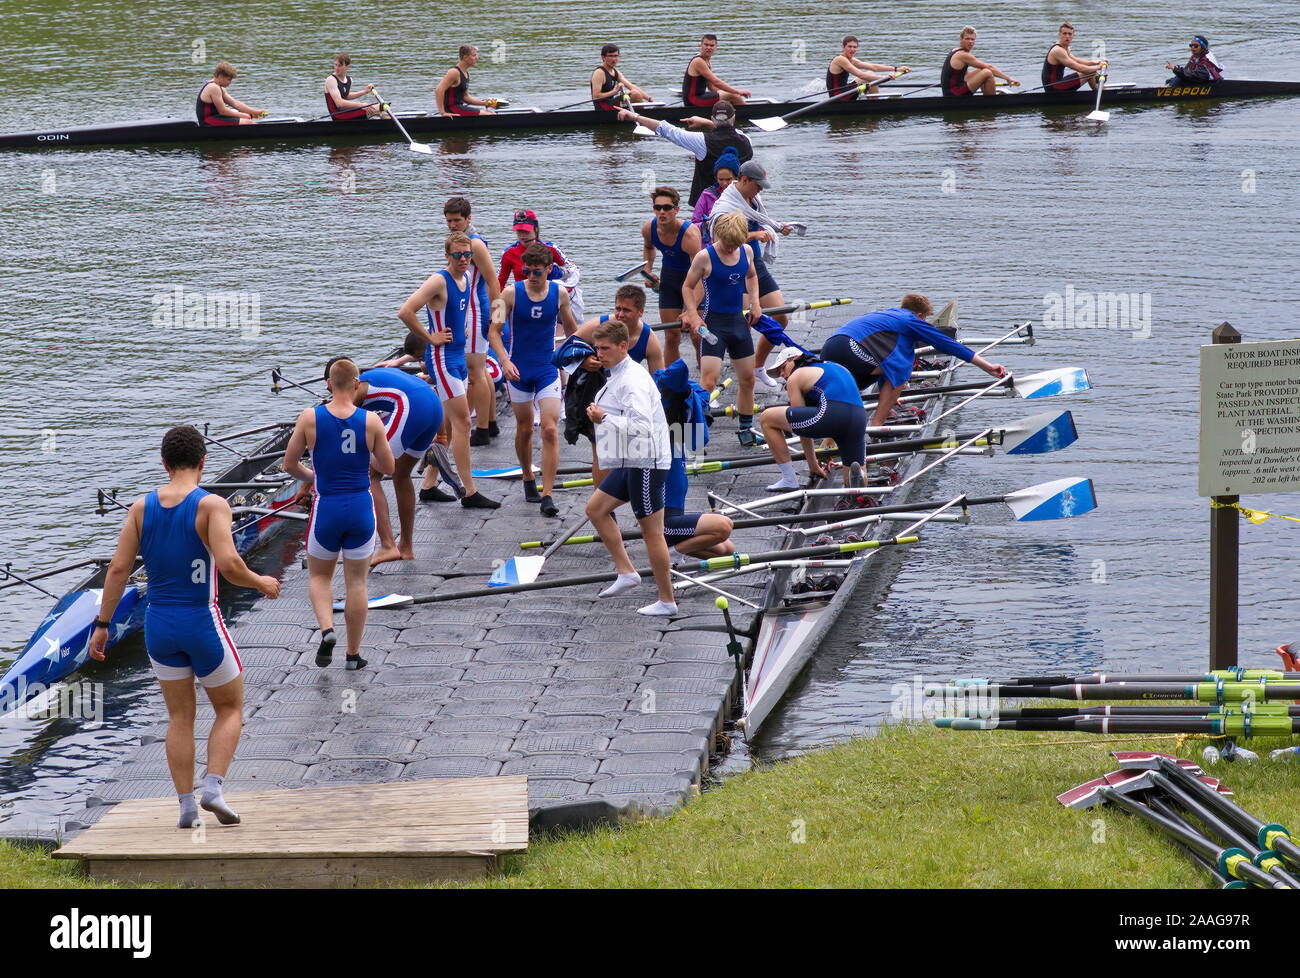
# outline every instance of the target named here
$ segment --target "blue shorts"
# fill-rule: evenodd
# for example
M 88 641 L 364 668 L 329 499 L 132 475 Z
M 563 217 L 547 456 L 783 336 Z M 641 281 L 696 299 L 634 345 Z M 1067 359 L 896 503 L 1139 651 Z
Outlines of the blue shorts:
M 816 406 L 786 407 L 786 420 L 794 434 L 803 437 L 833 438 L 839 448 L 841 461 L 846 466 L 856 462 L 861 464 L 865 461 L 866 413 L 861 405 L 852 405 L 843 401 L 823 399 Z
M 679 311 L 684 309 L 684 304 L 682 290 L 686 277 L 686 272 L 666 268 L 661 271 L 658 296 L 658 307 L 661 312 L 665 310 L 674 310 Z
M 367 559 L 373 554 L 377 541 L 373 498 L 369 490 L 360 492 L 314 496 L 307 534 L 307 549 L 309 556 L 329 560 L 337 558 L 341 551 L 344 559 Z
M 670 546 L 680 543 L 695 536 L 697 532 L 697 527 L 702 514 L 698 513 L 687 513 L 679 509 L 666 507 L 664 519 L 664 535 Z
M 395 458 L 406 455 L 421 459 L 436 436 L 442 424 L 443 414 L 440 400 L 433 400 L 431 409 L 420 412 L 411 409 L 409 403 L 403 406 L 406 410 L 390 412 L 385 422 L 386 437 Z
M 846 368 L 852 375 L 859 388 L 864 389 L 878 382 L 883 375 L 880 371 L 878 359 L 871 351 L 846 335 L 837 333 L 828 338 L 821 349 L 821 358 L 826 361 L 836 363 Z
M 700 351 L 701 357 L 715 357 L 720 359 L 729 354 L 734 364 L 736 360 L 754 356 L 755 350 L 750 327 L 743 312 L 730 313 L 708 312 L 704 317 L 706 327 L 714 338 L 712 342 L 702 341 Z
M 643 519 L 664 508 L 664 488 L 669 470 L 665 469 L 635 468 L 620 467 L 609 472 L 599 487 L 600 491 L 630 504 L 637 520 Z
M 145 613 L 145 638 L 147 651 L 156 676 L 161 680 L 182 680 L 197 677 L 206 688 L 224 685 L 241 675 L 242 668 L 235 645 L 228 632 L 216 605 L 162 605 L 150 603 Z
M 520 379 L 507 382 L 511 403 L 519 403 L 542 400 L 549 397 L 562 398 L 562 391 L 558 370 L 551 364 L 535 366 L 527 365 L 523 368 L 515 364 L 520 371 Z

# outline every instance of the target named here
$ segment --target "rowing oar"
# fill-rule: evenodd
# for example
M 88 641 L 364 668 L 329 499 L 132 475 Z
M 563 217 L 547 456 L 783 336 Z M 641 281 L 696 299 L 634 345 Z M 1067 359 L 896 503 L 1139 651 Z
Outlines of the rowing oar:
M 1092 388 L 1085 368 L 1068 367 L 1044 371 L 1019 377 L 1009 374 L 990 383 L 985 381 L 920 388 L 915 393 L 903 394 L 899 399 L 900 403 L 926 399 L 938 394 L 978 391 L 984 393 L 996 392 L 1004 388 L 1019 398 L 1035 399 L 1082 392 Z
M 302 384 L 289 380 L 283 376 L 281 369 L 277 366 L 272 368 L 272 393 L 277 394 L 281 392 L 283 385 L 289 386 L 300 389 L 309 393 L 317 398 L 327 400 L 327 396 Z M 318 382 L 323 382 L 318 379 L 314 379 Z
M 408 150 L 422 156 L 432 156 L 434 152 L 431 146 L 414 141 L 395 112 L 391 111 L 391 106 L 380 94 L 376 88 L 374 94 L 383 110 L 387 112 L 389 117 L 395 124 L 408 143 Z
M 677 568 L 682 571 L 693 570 L 704 572 L 743 567 L 771 560 L 809 558 L 845 554 L 919 542 L 917 535 L 878 540 L 851 542 L 789 550 L 748 554 L 740 553 L 690 562 Z M 615 572 L 561 578 L 524 584 L 490 587 L 412 597 L 404 596 L 404 601 L 390 603 L 386 607 L 394 608 L 472 598 L 488 597 L 511 593 L 570 587 L 611 582 L 619 575 Z M 652 568 L 641 568 L 636 571 L 643 577 L 652 576 Z
M 787 127 L 791 120 L 814 111 L 832 102 L 847 100 L 859 94 L 866 94 L 870 87 L 886 86 L 906 72 L 890 72 L 887 81 L 863 82 L 843 91 L 778 117 L 749 119 L 751 124 L 766 132 L 776 132 Z
M 1051 88 L 1060 82 L 1055 82 L 1020 91 L 1015 94 L 1019 95 L 1030 94 Z M 1091 72 L 1081 73 L 1079 77 L 1085 80 L 1097 74 L 1096 70 Z
M 1188 683 L 1212 682 L 1219 680 L 1231 682 L 1300 680 L 1300 672 L 1286 672 L 1264 669 L 1229 668 L 1205 673 L 1187 674 L 1157 673 L 1134 674 L 1112 673 L 1091 673 L 1073 676 L 1065 675 L 1020 677 L 1005 679 L 974 678 L 957 680 L 956 684 L 967 686 L 1010 685 L 1057 685 L 1109 683 L 1113 682 Z
M 967 697 L 955 704 L 977 713 L 994 711 L 992 716 L 941 717 L 936 719 L 935 726 L 949 727 L 954 719 L 977 719 L 1013 721 L 1035 719 L 1065 719 L 1082 717 L 1129 716 L 1185 716 L 1234 715 L 1243 711 L 1233 707 L 1205 704 L 1180 704 L 1174 705 L 1152 704 L 1101 704 L 1086 707 L 1038 708 L 1024 708 L 1002 709 L 998 706 L 990 706 L 988 700 L 981 696 L 978 689 L 972 689 Z M 1281 715 L 1300 717 L 1300 706 L 1286 703 L 1262 703 L 1251 706 L 1250 712 L 1266 715 Z
M 512 556 L 493 572 L 488 581 L 489 586 L 500 587 L 534 582 L 540 574 L 547 559 L 588 522 L 588 518 L 585 514 L 581 520 L 575 523 L 565 531 L 539 556 Z
M 853 298 L 793 302 L 782 306 L 762 309 L 762 313 L 769 316 L 778 315 L 804 310 L 814 310 L 853 303 Z M 679 321 L 650 324 L 650 328 L 654 331 L 677 328 L 687 328 Z M 747 314 L 749 310 L 745 309 L 743 313 Z
M 981 694 L 1003 698 L 1030 698 L 1080 701 L 1095 700 L 1184 700 L 1206 703 L 1221 703 L 1279 699 L 1300 700 L 1300 682 L 1292 681 L 1238 683 L 1218 681 L 1194 683 L 1130 683 L 1116 682 L 1092 684 L 1022 685 L 977 687 Z M 961 696 L 972 687 L 949 686 L 927 688 L 927 695 Z
M 1109 120 L 1110 116 L 1110 112 L 1100 110 L 1100 104 L 1107 76 L 1106 71 L 1103 69 L 1097 76 L 1098 80 L 1098 84 L 1094 109 L 1086 118 L 1094 121 L 1105 122 Z

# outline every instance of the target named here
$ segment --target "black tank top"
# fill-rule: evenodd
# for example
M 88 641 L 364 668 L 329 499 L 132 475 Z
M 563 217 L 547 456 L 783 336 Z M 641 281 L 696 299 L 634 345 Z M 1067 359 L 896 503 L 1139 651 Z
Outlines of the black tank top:
M 341 99 L 349 99 L 351 90 L 352 81 L 349 75 L 342 80 L 338 80 L 336 76 L 330 76 L 335 78 Z M 332 115 L 338 110 L 338 106 L 334 102 L 327 89 L 326 98 L 328 112 Z
M 1055 83 L 1061 80 L 1065 73 L 1065 66 L 1051 63 L 1049 59 L 1052 52 L 1060 44 L 1053 44 L 1048 51 L 1043 64 L 1041 75 L 1041 81 L 1042 85 L 1047 86 Z
M 829 97 L 852 91 L 853 95 L 845 97 L 845 101 L 856 99 L 859 95 L 856 91 L 856 83 L 850 84 L 850 72 L 835 73 L 830 71 L 829 66 L 824 80 Z
M 613 92 L 617 86 L 617 73 L 608 71 L 602 64 L 597 70 L 604 72 L 605 80 L 599 91 L 605 93 Z M 594 106 L 598 109 L 616 111 L 618 107 L 611 98 L 603 98 L 593 99 Z
M 468 74 L 457 65 L 453 67 L 458 73 L 460 81 L 457 85 L 449 87 L 446 94 L 447 108 L 450 109 L 454 106 L 464 106 L 468 85 Z
M 692 76 L 689 70 L 693 62 L 699 57 L 698 55 L 691 58 L 684 74 L 682 88 L 683 100 L 685 101 L 692 97 L 704 99 L 709 91 L 707 80 L 702 76 Z
M 968 68 L 957 70 L 952 68 L 951 63 L 952 56 L 962 49 L 956 48 L 950 51 L 941 70 L 941 86 L 944 94 L 953 94 L 954 88 L 959 88 L 965 86 L 965 75 Z
M 208 81 L 202 86 L 196 98 L 196 116 L 197 122 L 201 125 L 211 124 L 211 120 L 220 116 L 216 110 L 212 103 L 204 102 L 201 97 L 203 92 L 211 81 Z

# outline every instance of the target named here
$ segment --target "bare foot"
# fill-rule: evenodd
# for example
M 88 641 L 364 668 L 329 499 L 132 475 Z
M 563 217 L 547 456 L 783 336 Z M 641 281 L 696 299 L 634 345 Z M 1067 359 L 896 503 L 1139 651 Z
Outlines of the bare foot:
M 414 550 L 412 545 L 405 545 L 399 547 L 400 560 L 414 560 L 415 558 Z
M 389 547 L 385 547 L 378 550 L 372 555 L 369 566 L 373 567 L 379 564 L 403 559 L 396 545 Z

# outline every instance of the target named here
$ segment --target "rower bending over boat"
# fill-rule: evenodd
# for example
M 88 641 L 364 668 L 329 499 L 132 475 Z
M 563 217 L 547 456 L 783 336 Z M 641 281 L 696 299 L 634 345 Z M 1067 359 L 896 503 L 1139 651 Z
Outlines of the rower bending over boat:
M 1175 74 L 1168 79 L 1166 85 L 1177 86 L 1192 84 L 1199 85 L 1208 85 L 1221 80 L 1224 76 L 1223 66 L 1210 50 L 1208 40 L 1202 35 L 1194 35 L 1189 45 L 1191 56 L 1185 66 L 1177 66 L 1170 62 L 1166 63 L 1165 68 Z
M 235 586 L 255 589 L 273 600 L 280 594 L 278 579 L 253 573 L 241 559 L 232 536 L 232 515 L 228 501 L 199 488 L 206 455 L 205 439 L 192 425 L 171 428 L 162 439 L 161 456 L 170 482 L 134 502 L 127 513 L 104 583 L 100 608 L 88 646 L 90 658 L 105 661 L 109 627 L 138 555 L 142 554 L 150 588 L 144 626 L 146 648 L 169 714 L 165 753 L 180 806 L 179 828 L 190 828 L 199 821 L 194 795 L 194 763 L 195 676 L 203 687 L 216 713 L 207 742 L 207 768 L 200 805 L 226 826 L 240 821 L 224 800 L 222 786 L 242 729 L 243 688 L 242 665 L 217 605 L 218 572 Z
M 711 107 L 720 100 L 736 104 L 744 104 L 746 98 L 753 94 L 748 90 L 738 89 L 723 81 L 712 69 L 711 60 L 718 46 L 717 35 L 707 32 L 701 37 L 699 53 L 691 59 L 684 74 L 682 86 L 682 99 L 686 105 L 705 108 Z
M 819 461 L 812 438 L 831 438 L 839 449 L 845 487 L 864 485 L 861 468 L 865 462 L 866 415 L 859 390 L 851 373 L 838 363 L 820 360 L 796 347 L 783 347 L 767 370 L 772 377 L 784 380 L 790 406 L 769 407 L 761 414 L 761 424 L 768 447 L 782 477 L 766 489 L 775 491 L 800 488 L 785 438 L 789 432 L 799 436 L 812 482 L 826 478 L 827 473 Z
M 493 115 L 497 104 L 497 99 L 482 100 L 468 93 L 469 69 L 477 65 L 479 54 L 477 47 L 472 45 L 462 45 L 459 50 L 459 61 L 449 69 L 437 86 L 435 94 L 438 111 L 445 117 L 481 115 Z
M 254 124 L 257 120 L 268 115 L 266 111 L 249 107 L 229 94 L 228 87 L 237 75 L 235 68 L 229 61 L 218 61 L 214 71 L 214 77 L 202 87 L 196 101 L 196 114 L 198 123 L 205 126 Z
M 1097 60 L 1076 58 L 1070 48 L 1075 32 L 1074 26 L 1067 21 L 1062 24 L 1058 31 L 1058 41 L 1048 50 L 1042 69 L 1041 80 L 1044 90 L 1071 91 L 1079 89 L 1085 80 L 1095 90 L 1099 84 L 1099 71 L 1109 63 L 1105 60 Z M 1074 70 L 1078 74 L 1068 74 L 1066 68 Z
M 645 368 L 630 359 L 627 328 L 613 319 L 597 327 L 594 334 L 596 355 L 610 376 L 586 412 L 596 431 L 595 446 L 601 468 L 609 472 L 588 502 L 585 512 L 614 560 L 617 579 L 599 593 L 601 597 L 617 595 L 636 587 L 642 580 L 628 556 L 614 512 L 629 501 L 643 535 L 658 592 L 658 600 L 637 610 L 647 616 L 672 616 L 678 611 L 671 580 L 670 559 L 664 533 L 664 485 L 671 462 L 670 436 L 658 389 Z
M 475 414 L 476 426 L 470 440 L 471 447 L 487 446 L 500 432 L 497 424 L 495 389 L 488 376 L 488 334 L 491 312 L 501 295 L 489 249 L 484 238 L 475 231 L 471 222 L 471 205 L 466 197 L 456 196 L 448 199 L 444 206 L 444 217 L 449 231 L 464 233 L 470 237 L 473 254 L 469 269 L 471 284 L 470 303 L 468 311 L 466 357 L 468 372 L 468 399 Z M 430 475 L 436 487 L 436 473 Z
M 848 369 L 859 389 L 879 383 L 877 404 L 870 422 L 871 427 L 884 425 L 899 397 L 901 389 L 910 379 L 915 360 L 915 347 L 932 345 L 937 351 L 973 364 L 995 378 L 1005 377 L 1008 373 L 1003 365 L 991 363 L 925 321 L 933 312 L 931 301 L 923 295 L 911 293 L 904 296 L 900 307 L 871 313 L 852 319 L 828 338 L 820 351 L 822 358 Z
M 683 308 L 682 289 L 693 258 L 701 248 L 700 229 L 690 222 L 679 220 L 680 196 L 674 187 L 660 186 L 652 192 L 653 217 L 644 222 L 641 229 L 645 272 L 652 275 L 656 251 L 663 254 L 663 270 L 659 277 L 658 306 L 661 323 L 679 323 Z M 665 361 L 670 364 L 680 357 L 681 330 L 680 326 L 664 330 Z
M 831 96 L 843 95 L 846 102 L 859 97 L 858 86 L 850 80 L 850 76 L 870 84 L 867 91 L 873 94 L 879 91 L 874 83 L 887 79 L 893 73 L 907 73 L 912 70 L 906 65 L 885 65 L 859 60 L 856 55 L 860 42 L 856 36 L 848 35 L 842 40 L 842 52 L 831 60 L 825 77 L 826 93 Z
M 301 411 L 287 446 L 283 469 L 303 483 L 301 494 L 312 494 L 312 507 L 307 538 L 310 601 L 322 635 L 314 661 L 321 668 L 330 665 L 336 640 L 333 625 L 332 581 L 340 553 L 343 558 L 345 588 L 344 615 L 347 628 L 346 670 L 357 670 L 368 664 L 359 654 L 367 613 L 366 580 L 376 543 L 376 500 L 382 498 L 381 474 L 394 475 L 395 463 L 383 423 L 377 415 L 359 408 L 363 393 L 358 366 L 347 357 L 334 357 L 326 366 L 325 375 L 331 394 L 330 402 Z M 302 466 L 303 454 L 311 452 L 312 469 Z
M 471 292 L 468 269 L 473 256 L 472 240 L 465 233 L 453 232 L 444 241 L 447 267 L 434 273 L 405 301 L 397 316 L 411 332 L 427 344 L 423 354 L 427 373 L 440 399 L 451 430 L 452 445 L 457 471 L 465 492 L 460 502 L 464 507 L 494 509 L 501 505 L 476 490 L 472 476 L 469 409 L 467 397 L 466 324 Z M 420 310 L 424 311 L 428 329 L 416 317 Z
M 719 381 L 724 355 L 729 356 L 738 382 L 737 413 L 742 444 L 748 432 L 752 437 L 754 377 L 754 345 L 749 327 L 762 316 L 757 274 L 751 246 L 746 243 L 749 237 L 748 224 L 743 214 L 734 212 L 717 217 L 712 226 L 713 243 L 696 254 L 683 287 L 684 312 L 681 319 L 700 343 L 701 384 L 707 390 L 713 390 Z M 702 282 L 707 296 L 707 312 L 701 317 L 699 310 L 699 287 Z
M 500 304 L 494 306 L 490 329 L 490 342 L 505 373 L 510 400 L 516 423 L 515 450 L 521 467 L 525 499 L 540 504 L 542 514 L 550 518 L 560 515 L 551 495 L 559 459 L 559 419 L 562 412 L 562 387 L 558 370 L 552 362 L 557 320 L 568 337 L 578 330 L 568 295 L 559 283 L 546 277 L 553 260 L 549 249 L 535 241 L 522 252 L 525 278 L 503 293 Z M 533 470 L 532 455 L 535 404 L 540 414 L 542 446 L 542 487 L 539 495 Z M 510 319 L 510 347 L 508 352 L 501 336 L 505 320 Z
M 1002 79 L 1012 86 L 1018 86 L 1019 82 L 1004 73 L 994 65 L 980 60 L 971 53 L 976 42 L 976 29 L 968 25 L 962 30 L 958 47 L 949 52 L 940 73 L 940 80 L 943 93 L 950 96 L 970 96 L 979 91 L 986 95 L 996 94 L 996 79 Z
M 639 102 L 651 101 L 651 97 L 643 90 L 630 82 L 617 66 L 620 55 L 620 47 L 610 42 L 601 47 L 601 65 L 594 69 L 590 78 L 590 85 L 593 105 L 597 110 L 608 111 L 616 111 L 622 103 L 630 99 Z
M 350 56 L 346 53 L 338 53 L 334 59 L 332 73 L 325 79 L 324 92 L 328 114 L 336 121 L 344 121 L 377 117 L 383 111 L 382 106 L 377 103 L 365 103 L 351 97 L 352 80 L 348 72 L 351 62 Z M 356 94 L 367 95 L 374 91 L 374 84 L 368 84 Z
M 658 136 L 692 153 L 696 159 L 688 202 L 694 206 L 714 176 L 715 167 L 720 157 L 730 148 L 741 162 L 752 159 L 753 151 L 749 137 L 735 127 L 735 110 L 731 103 L 720 101 L 714 105 L 707 119 L 694 116 L 682 120 L 688 124 L 705 128 L 706 132 L 692 132 L 659 120 L 640 115 L 626 108 L 619 111 L 619 121 L 632 121 L 652 131 Z

